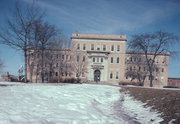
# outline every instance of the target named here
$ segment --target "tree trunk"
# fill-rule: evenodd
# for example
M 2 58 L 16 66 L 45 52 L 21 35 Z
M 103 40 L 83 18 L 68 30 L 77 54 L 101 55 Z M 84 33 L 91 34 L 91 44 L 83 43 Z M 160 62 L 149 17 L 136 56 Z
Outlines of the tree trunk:
M 153 87 L 153 76 L 151 71 L 150 74 L 150 87 Z
M 25 65 L 24 72 L 25 70 L 24 78 L 24 82 L 27 83 L 27 49 L 25 47 L 24 52 Z
M 42 48 L 42 52 L 41 55 L 42 53 L 41 58 L 42 56 L 41 65 L 41 70 L 42 68 L 41 73 L 42 83 L 44 83 L 44 50 Z

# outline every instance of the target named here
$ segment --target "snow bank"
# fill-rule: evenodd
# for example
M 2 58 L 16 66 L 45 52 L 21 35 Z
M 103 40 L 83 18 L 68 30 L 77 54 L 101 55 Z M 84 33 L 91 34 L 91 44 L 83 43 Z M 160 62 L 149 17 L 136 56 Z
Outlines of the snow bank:
M 156 119 L 157 114 L 155 114 L 148 109 L 143 109 L 142 104 L 131 99 L 128 95 L 124 95 L 124 102 L 119 101 L 121 95 L 119 92 L 119 87 L 108 86 L 102 85 L 78 84 L 66 85 L 62 86 L 47 84 L 24 84 L 22 85 L 16 85 L 4 87 L 0 87 L 0 124 L 129 124 L 129 120 L 125 119 L 122 114 L 129 114 L 129 116 L 135 117 L 140 121 L 145 119 L 149 120 L 153 116 L 156 120 L 155 122 L 159 122 Z M 121 108 L 121 114 L 116 113 L 116 107 Z M 116 102 L 121 105 L 115 107 Z M 149 118 L 145 116 L 151 116 Z
M 164 120 L 159 116 L 162 114 L 155 111 L 152 111 L 151 107 L 146 107 L 145 109 L 144 105 L 147 103 L 143 103 L 139 101 L 138 101 L 133 98 L 128 94 L 121 93 L 121 100 L 120 98 L 121 104 L 121 113 L 122 111 L 125 116 L 126 114 L 126 120 L 127 118 L 133 122 L 138 122 L 142 124 L 157 124 L 162 121 Z

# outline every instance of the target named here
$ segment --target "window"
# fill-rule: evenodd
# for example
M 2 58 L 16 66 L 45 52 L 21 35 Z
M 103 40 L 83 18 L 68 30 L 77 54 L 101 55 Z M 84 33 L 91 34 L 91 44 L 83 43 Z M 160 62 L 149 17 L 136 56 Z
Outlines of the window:
M 58 63 L 56 63 L 56 67 L 58 67 Z
M 156 72 L 160 71 L 158 70 L 160 69 L 156 68 Z
M 119 63 L 119 57 L 117 57 L 117 63 Z
M 103 45 L 103 51 L 106 51 L 106 45 Z
M 118 76 L 118 72 L 116 72 L 116 79 L 120 78 Z
M 56 55 L 57 60 L 58 59 L 58 55 Z
M 82 73 L 82 77 L 85 77 L 85 75 L 83 71 Z
M 79 56 L 77 56 L 77 62 L 79 62 Z
M 64 60 L 64 55 L 62 55 L 62 60 Z
M 139 71 L 141 71 L 141 67 L 139 67 Z
M 77 50 L 80 50 L 80 44 L 77 44 Z
M 83 56 L 83 62 L 85 62 L 85 56 Z
M 162 72 L 164 72 L 164 68 L 162 68 Z
M 78 73 L 76 73 L 76 77 L 78 77 Z
M 114 51 L 114 45 L 111 46 L 111 51 Z
M 93 62 L 95 62 L 95 58 L 93 58 Z
M 111 63 L 113 63 L 113 57 L 111 57 Z
M 94 50 L 94 44 L 91 44 L 91 50 Z
M 130 59 L 131 63 L 132 61 L 132 56 Z
M 117 46 L 117 51 L 120 51 L 120 45 Z
M 86 50 L 86 46 L 87 45 L 83 44 L 83 50 Z
M 144 66 L 144 71 L 146 71 L 146 68 Z
M 101 62 L 103 62 L 103 58 L 101 58 Z
M 100 49 L 101 48 L 97 48 L 98 52 Z
M 68 55 L 66 55 L 66 60 L 68 60 Z
M 112 79 L 113 78 L 113 74 L 111 72 L 110 74 L 110 79 Z
M 99 62 L 99 58 L 97 58 L 97 62 Z
M 58 76 L 58 72 L 56 72 L 55 75 Z
M 130 66 L 130 71 L 132 71 L 132 66 Z

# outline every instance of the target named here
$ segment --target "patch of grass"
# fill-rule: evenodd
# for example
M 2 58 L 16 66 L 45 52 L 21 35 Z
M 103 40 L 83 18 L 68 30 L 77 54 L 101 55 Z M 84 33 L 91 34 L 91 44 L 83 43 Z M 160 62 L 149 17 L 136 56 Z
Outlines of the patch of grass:
M 173 124 L 180 124 L 180 90 L 176 90 L 160 89 L 145 88 L 141 87 L 130 87 L 122 86 L 120 92 L 127 92 L 136 99 L 148 104 L 144 105 L 147 106 L 151 106 L 153 110 L 154 109 L 158 110 L 158 111 L 163 113 L 162 116 L 162 118 L 165 120 L 160 124 L 169 124 L 167 123 L 173 119 L 176 119 Z

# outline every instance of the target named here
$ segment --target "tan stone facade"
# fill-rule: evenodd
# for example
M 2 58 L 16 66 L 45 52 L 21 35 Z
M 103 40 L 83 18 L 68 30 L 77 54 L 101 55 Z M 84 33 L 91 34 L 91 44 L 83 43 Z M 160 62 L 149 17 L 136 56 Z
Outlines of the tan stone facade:
M 63 50 L 55 50 L 51 53 L 53 57 L 53 62 L 51 65 L 53 68 L 53 72 L 47 70 L 48 75 L 54 75 L 50 78 L 56 78 L 60 75 L 64 78 L 68 78 L 72 77 L 77 78 L 77 74 L 81 78 L 83 82 L 93 81 L 97 81 L 100 83 L 105 83 L 119 84 L 119 82 L 129 82 L 130 80 L 126 75 L 126 71 L 130 68 L 136 68 L 133 62 L 129 61 L 130 57 L 137 54 L 126 51 L 126 43 L 127 39 L 125 35 L 118 35 L 96 34 L 89 34 L 77 33 L 73 33 L 71 38 L 72 40 L 71 49 L 62 51 Z M 156 82 L 162 82 L 154 85 L 159 87 L 167 85 L 168 69 L 168 55 L 163 53 L 160 57 L 159 55 L 156 63 L 159 69 L 157 71 L 155 78 Z M 65 71 L 61 68 L 63 70 L 59 71 L 58 65 L 62 65 L 63 62 L 69 68 Z M 37 72 L 33 72 L 32 76 L 33 78 L 32 82 L 35 82 L 34 74 Z M 31 76 L 29 69 L 28 68 L 28 80 Z M 148 85 L 148 80 L 147 78 L 144 85 Z M 50 69 L 48 62 L 46 68 L 48 67 Z M 142 68 L 146 66 L 142 63 Z M 79 71 L 75 66 L 79 67 Z

